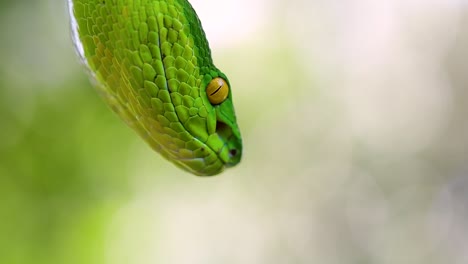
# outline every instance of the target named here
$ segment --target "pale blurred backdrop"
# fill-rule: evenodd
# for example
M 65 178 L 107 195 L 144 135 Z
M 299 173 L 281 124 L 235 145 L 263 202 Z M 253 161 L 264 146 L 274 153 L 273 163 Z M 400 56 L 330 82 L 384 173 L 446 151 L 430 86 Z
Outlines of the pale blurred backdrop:
M 466 264 L 468 258 L 468 0 L 368 0 L 346 1 L 312 0 L 192 0 L 210 41 L 215 62 L 230 78 L 245 149 L 241 164 L 216 177 L 200 178 L 181 171 L 155 153 L 108 109 L 92 87 L 72 48 L 65 0 L 21 1 L 0 1 L 0 263 L 11 264 L 278 264 L 301 263 L 339 264 Z

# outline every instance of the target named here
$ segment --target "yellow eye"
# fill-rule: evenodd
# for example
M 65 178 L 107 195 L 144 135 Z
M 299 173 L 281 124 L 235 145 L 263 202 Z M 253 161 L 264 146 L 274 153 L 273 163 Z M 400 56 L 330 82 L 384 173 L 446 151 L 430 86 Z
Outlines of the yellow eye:
M 206 91 L 209 101 L 214 105 L 222 103 L 228 96 L 229 92 L 229 87 L 227 83 L 224 79 L 218 77 L 211 80 L 206 89 Z

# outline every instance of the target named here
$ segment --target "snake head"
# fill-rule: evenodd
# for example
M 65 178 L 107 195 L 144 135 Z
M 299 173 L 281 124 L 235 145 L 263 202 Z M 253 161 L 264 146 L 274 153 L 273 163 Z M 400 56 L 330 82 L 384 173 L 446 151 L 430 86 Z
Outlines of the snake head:
M 221 172 L 226 168 L 234 166 L 240 162 L 242 155 L 242 142 L 240 132 L 237 123 L 229 81 L 225 75 L 217 70 L 216 70 L 204 76 L 200 90 L 200 98 L 204 104 L 199 112 L 203 112 L 207 112 L 205 120 L 203 113 L 199 124 L 195 126 L 188 125 L 186 127 L 193 137 L 196 142 L 200 143 L 195 151 L 192 151 L 195 158 L 187 160 L 181 160 L 193 174 L 209 176 L 217 174 Z M 190 124 L 190 120 L 186 120 L 184 124 Z
M 239 129 L 237 125 L 236 118 L 229 81 L 225 75 L 219 72 L 219 76 L 212 79 L 207 86 L 205 92 L 209 102 L 211 103 L 216 114 L 216 120 L 212 118 L 206 121 L 209 123 L 208 127 L 212 127 L 213 123 L 216 122 L 214 131 L 209 131 L 209 133 L 216 133 L 222 144 L 213 142 L 208 142 L 210 147 L 219 153 L 220 159 L 224 161 L 227 167 L 233 166 L 239 163 L 242 155 L 242 143 Z
M 156 151 L 179 167 L 196 175 L 205 176 L 215 175 L 239 163 L 242 153 L 242 144 L 234 110 L 231 91 L 227 77 L 214 66 L 208 42 L 197 15 L 187 0 L 167 1 L 158 0 L 132 1 L 68 0 L 71 18 L 73 37 L 78 52 L 82 61 L 88 68 L 94 84 L 109 106 Z

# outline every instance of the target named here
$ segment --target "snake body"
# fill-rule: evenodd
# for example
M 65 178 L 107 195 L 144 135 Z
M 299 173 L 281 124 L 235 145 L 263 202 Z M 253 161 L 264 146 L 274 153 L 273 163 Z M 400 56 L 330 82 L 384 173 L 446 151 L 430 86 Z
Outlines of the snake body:
M 209 45 L 199 19 L 190 3 L 186 0 L 68 0 L 74 41 L 78 54 L 89 70 L 96 87 L 109 106 L 155 150 L 179 167 L 196 175 L 204 176 L 215 175 L 230 167 L 239 163 L 242 153 L 242 141 L 235 114 L 229 80 L 224 73 L 214 66 Z

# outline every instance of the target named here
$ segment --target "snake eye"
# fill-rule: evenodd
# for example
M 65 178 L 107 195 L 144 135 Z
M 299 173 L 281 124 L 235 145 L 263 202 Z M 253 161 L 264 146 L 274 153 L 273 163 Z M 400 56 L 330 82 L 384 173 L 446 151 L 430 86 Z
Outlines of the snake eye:
M 211 104 L 216 105 L 221 103 L 228 97 L 229 91 L 229 87 L 227 83 L 224 79 L 218 77 L 211 80 L 206 89 L 206 91 L 208 98 L 211 103 Z

